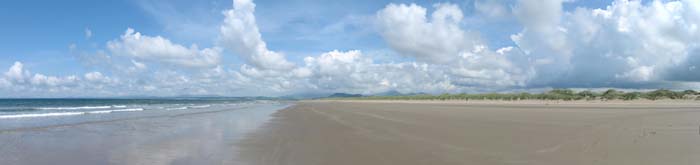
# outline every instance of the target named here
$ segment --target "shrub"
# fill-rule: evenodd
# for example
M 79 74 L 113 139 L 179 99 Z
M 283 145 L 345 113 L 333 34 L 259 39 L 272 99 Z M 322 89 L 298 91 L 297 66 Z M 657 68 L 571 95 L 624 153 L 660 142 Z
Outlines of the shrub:
M 622 93 L 617 91 L 613 89 L 610 89 L 606 91 L 602 94 L 602 98 L 606 100 L 614 100 L 618 98 L 619 98 L 619 97 Z
M 683 91 L 683 94 L 686 95 L 697 95 L 698 93 L 696 91 L 692 90 L 687 90 Z
M 652 100 L 656 100 L 665 98 L 672 99 L 678 99 L 683 98 L 683 92 L 675 92 L 670 90 L 664 89 L 660 89 L 648 93 L 646 98 Z
M 622 95 L 622 99 L 625 100 L 635 100 L 640 98 L 642 94 L 640 93 L 642 92 L 628 92 L 630 93 L 626 93 Z
M 472 94 L 463 93 L 457 94 L 452 94 L 446 93 L 439 95 L 420 94 L 416 95 L 392 96 L 370 96 L 347 98 L 342 99 L 384 100 L 531 100 L 535 99 L 540 100 L 574 100 L 585 99 L 590 100 L 600 98 L 600 99 L 609 100 L 621 99 L 626 100 L 633 100 L 642 98 L 652 100 L 656 100 L 664 98 L 675 99 L 693 99 L 700 100 L 700 97 L 694 97 L 699 94 L 695 90 L 673 91 L 665 89 L 661 89 L 649 92 L 623 92 L 612 89 L 610 89 L 602 93 L 598 93 L 590 91 L 583 91 L 576 93 L 572 90 L 568 89 L 554 89 L 543 93 L 534 94 L 525 92 L 519 93 L 494 93 Z
M 572 90 L 568 89 L 554 89 L 548 92 L 548 93 L 552 94 L 565 95 L 570 96 L 574 95 L 574 92 Z
M 595 99 L 596 96 L 595 93 L 592 92 L 588 90 L 584 91 L 582 91 L 578 93 L 577 92 L 577 96 L 583 99 L 591 100 Z

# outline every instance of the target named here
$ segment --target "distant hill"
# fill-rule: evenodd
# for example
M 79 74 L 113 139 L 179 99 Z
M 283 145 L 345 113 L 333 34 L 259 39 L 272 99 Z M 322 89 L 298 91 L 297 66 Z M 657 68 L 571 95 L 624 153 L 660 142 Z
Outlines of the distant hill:
M 373 96 L 401 96 L 405 94 L 399 92 L 395 90 L 391 90 L 389 91 L 383 92 L 374 94 Z
M 331 98 L 337 98 L 352 97 L 360 97 L 364 96 L 360 94 L 356 94 L 340 93 L 335 93 L 326 97 Z
M 427 93 L 423 92 L 420 92 L 416 93 L 410 93 L 403 95 L 406 96 L 421 95 L 430 95 Z
M 420 92 L 418 93 L 402 93 L 398 91 L 394 90 L 392 90 L 388 91 L 374 94 L 371 96 L 405 96 L 422 95 L 426 95 L 427 93 Z
M 302 99 L 310 99 L 323 98 L 328 96 L 330 94 L 328 93 L 299 93 L 295 94 L 282 96 L 279 98 L 287 99 L 291 99 L 295 100 Z

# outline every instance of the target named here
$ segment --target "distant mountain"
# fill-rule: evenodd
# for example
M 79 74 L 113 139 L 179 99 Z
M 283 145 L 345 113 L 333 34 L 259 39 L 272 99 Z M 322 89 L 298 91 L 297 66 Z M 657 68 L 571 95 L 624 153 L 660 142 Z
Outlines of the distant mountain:
M 340 93 L 335 93 L 326 97 L 331 98 L 335 98 L 350 97 L 360 97 L 364 96 L 360 94 L 356 94 Z
M 384 92 L 372 94 L 372 95 L 353 94 L 347 93 L 342 93 L 342 92 L 330 94 L 328 93 L 297 93 L 297 94 L 282 96 L 278 98 L 283 99 L 294 99 L 292 100 L 301 99 L 310 99 L 331 98 L 341 98 L 354 97 L 375 96 L 402 96 L 419 95 L 423 95 L 427 93 L 402 93 L 398 91 L 394 90 L 390 90 Z
M 186 95 L 181 95 L 175 96 L 173 97 L 180 98 L 217 98 L 224 97 L 226 96 L 216 95 L 198 95 L 184 94 Z
M 395 90 L 391 90 L 389 91 L 383 92 L 374 94 L 373 96 L 401 96 L 405 94 L 399 92 Z
M 422 95 L 426 95 L 427 93 L 420 92 L 418 93 L 402 93 L 395 90 L 390 90 L 385 92 L 377 93 L 371 96 L 405 96 Z
M 423 92 L 419 92 L 417 93 L 412 93 L 404 94 L 408 96 L 417 95 L 430 95 L 430 94 Z
M 323 98 L 329 95 L 329 93 L 297 93 L 297 94 L 282 96 L 279 98 L 288 99 L 310 99 Z

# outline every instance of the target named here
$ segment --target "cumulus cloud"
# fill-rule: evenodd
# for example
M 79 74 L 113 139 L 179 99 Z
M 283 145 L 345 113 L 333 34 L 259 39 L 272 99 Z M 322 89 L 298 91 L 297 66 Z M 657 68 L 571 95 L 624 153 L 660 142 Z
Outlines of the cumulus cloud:
M 75 82 L 76 78 L 75 76 L 70 76 L 63 79 L 57 77 L 51 76 L 47 76 L 42 74 L 36 73 L 30 80 L 32 80 L 29 82 L 33 85 L 35 85 L 56 86 Z
M 113 55 L 124 56 L 141 60 L 145 60 L 186 67 L 212 67 L 218 65 L 221 59 L 221 48 L 209 48 L 199 49 L 197 45 L 193 44 L 189 48 L 178 44 L 173 43 L 169 40 L 160 36 L 153 37 L 144 35 L 130 28 L 117 40 L 109 41 L 107 44 L 107 48 Z
M 113 80 L 110 78 L 102 74 L 101 72 L 93 71 L 94 72 L 89 72 L 84 74 L 84 78 L 85 80 L 90 82 L 105 83 L 111 83 Z
M 437 65 L 449 65 L 445 69 L 452 83 L 459 87 L 480 86 L 521 86 L 527 77 L 514 74 L 526 74 L 512 63 L 509 56 L 518 55 L 502 49 L 499 54 L 489 49 L 476 33 L 463 29 L 460 25 L 463 19 L 463 14 L 460 8 L 453 4 L 436 4 L 434 12 L 428 17 L 427 9 L 415 4 L 390 4 L 377 13 L 377 19 L 380 29 L 380 33 L 391 47 L 401 54 L 414 57 L 418 60 Z
M 513 13 L 524 28 L 520 33 L 511 36 L 511 38 L 518 48 L 528 56 L 526 61 L 520 61 L 526 63 L 528 67 L 536 68 L 537 75 L 529 84 L 546 84 L 552 81 L 551 79 L 556 79 L 562 77 L 565 72 L 561 72 L 561 70 L 568 70 L 571 54 L 570 49 L 565 36 L 567 30 L 560 26 L 563 14 L 562 7 L 563 0 L 540 1 L 534 0 L 519 0 L 517 4 L 513 9 Z
M 128 68 L 131 71 L 141 71 L 147 69 L 147 65 L 141 62 L 138 62 L 134 60 L 131 60 L 131 64 L 133 64 L 133 66 Z
M 3 78 L 0 78 L 0 89 L 5 89 L 10 88 L 12 84 L 11 83 L 11 82 Z
M 39 73 L 32 74 L 31 72 L 24 67 L 23 63 L 17 61 L 12 65 L 4 75 L 3 80 L 4 80 L 3 84 L 10 86 L 28 86 L 32 87 L 43 86 L 51 87 L 66 86 L 70 86 L 75 84 L 79 79 L 78 77 L 74 76 L 59 77 L 53 76 L 49 76 Z
M 175 70 L 159 70 L 147 73 L 142 77 L 127 75 L 108 75 L 98 71 L 93 71 L 85 73 L 81 76 L 70 75 L 66 76 L 55 76 L 38 73 L 31 73 L 21 62 L 17 62 L 0 77 L 0 94 L 12 97 L 64 97 L 68 96 L 75 97 L 100 96 L 123 96 L 146 95 L 158 96 L 189 95 L 197 95 L 224 94 L 239 88 L 231 85 L 231 71 L 223 70 L 220 66 L 205 70 L 196 74 L 189 74 L 185 72 L 179 72 Z M 213 73 L 211 74 L 201 74 L 203 73 Z
M 475 1 L 474 2 L 474 8 L 477 12 L 486 17 L 492 19 L 500 19 L 509 16 L 511 16 L 509 8 L 504 4 L 504 1 L 498 0 L 477 0 Z
M 84 31 L 86 40 L 87 39 L 90 39 L 92 36 L 93 35 L 92 30 L 91 30 L 88 28 L 87 27 Z
M 287 71 L 281 72 L 273 70 L 263 70 L 245 65 L 238 71 L 234 71 L 230 83 L 240 87 L 239 91 L 243 92 L 253 90 L 257 93 L 284 93 L 288 94 L 301 93 L 317 93 L 343 92 L 371 94 L 393 90 L 408 93 L 418 91 L 437 93 L 446 92 L 451 92 L 462 89 L 457 86 L 453 85 L 446 67 L 415 62 L 389 63 L 378 63 L 358 50 L 342 51 L 334 50 L 315 56 L 309 56 L 305 58 L 303 64 Z
M 313 73 L 313 76 L 309 77 L 308 81 L 316 90 L 329 91 L 340 91 L 369 94 L 391 90 L 396 90 L 404 92 L 422 91 L 431 92 L 445 92 L 455 87 L 448 80 L 442 70 L 424 63 L 407 62 L 403 63 L 375 63 L 371 58 L 364 56 L 361 51 L 353 50 L 344 52 L 335 50 L 322 54 L 317 57 L 307 57 L 304 59 L 305 67 Z
M 687 63 L 692 57 L 692 51 L 696 49 L 700 40 L 697 26 L 700 22 L 697 15 L 700 11 L 696 1 L 671 1 L 667 2 L 657 1 L 645 4 L 639 1 L 616 0 L 609 6 L 604 9 L 595 9 L 579 8 L 571 12 L 565 12 L 561 10 L 562 1 L 555 1 L 544 4 L 540 1 L 532 1 L 522 0 L 514 11 L 521 14 L 520 18 L 526 28 L 512 38 L 518 47 L 534 60 L 530 62 L 531 67 L 536 70 L 537 76 L 531 84 L 542 85 L 583 86 L 602 86 L 606 85 L 628 87 L 635 83 L 648 83 L 668 81 L 682 80 L 677 73 L 667 72 L 671 70 L 687 73 L 693 71 Z M 539 64 L 533 61 L 550 61 L 543 64 Z M 668 78 L 667 74 L 673 74 L 672 78 Z M 673 69 L 679 67 L 683 69 Z
M 234 9 L 223 12 L 226 17 L 221 28 L 220 45 L 244 57 L 245 63 L 237 70 L 226 71 L 219 66 L 211 70 L 200 70 L 201 72 L 182 72 L 153 68 L 152 72 L 145 72 L 148 76 L 137 76 L 120 82 L 124 84 L 132 85 L 131 90 L 166 93 L 175 92 L 217 92 L 234 90 L 241 93 L 278 94 L 301 92 L 347 92 L 369 94 L 393 90 L 404 92 L 429 92 L 433 93 L 452 92 L 468 92 L 480 90 L 478 87 L 498 88 L 521 85 L 524 76 L 518 76 L 522 72 L 508 59 L 515 54 L 512 47 L 492 50 L 474 33 L 460 28 L 464 14 L 455 4 L 435 4 L 436 10 L 428 16 L 427 9 L 417 5 L 391 4 L 377 14 L 377 20 L 388 34 L 383 35 L 392 46 L 404 55 L 416 57 L 417 62 L 385 63 L 378 63 L 358 50 L 340 51 L 336 50 L 305 58 L 302 64 L 296 65 L 286 60 L 282 54 L 268 50 L 258 30 L 253 13 L 255 6 L 251 1 L 234 1 Z M 116 55 L 123 50 L 132 50 L 138 46 L 121 46 L 141 40 L 156 40 L 164 45 L 174 45 L 164 38 L 143 36 L 129 29 L 119 40 L 108 42 L 109 53 Z M 140 55 L 157 53 L 122 53 L 127 55 L 128 69 L 117 69 L 130 71 L 145 70 L 147 65 L 138 61 L 153 61 Z M 102 80 L 100 71 L 85 74 L 84 79 L 90 83 Z M 402 20 L 402 14 L 415 15 L 411 20 Z M 391 30 L 399 28 L 398 32 Z M 404 27 L 418 27 L 413 29 Z
M 219 39 L 220 45 L 234 51 L 240 56 L 254 67 L 262 69 L 275 69 L 279 70 L 288 69 L 294 67 L 294 64 L 286 60 L 283 54 L 274 51 L 268 50 L 266 43 L 263 41 L 257 25 L 254 14 L 255 8 L 255 4 L 250 0 L 234 0 L 233 9 L 224 12 L 225 17 L 223 25 L 221 25 Z
M 390 4 L 377 13 L 377 22 L 379 29 L 381 35 L 391 47 L 403 55 L 413 57 L 419 60 L 424 61 L 438 63 L 446 63 L 451 61 L 456 58 L 458 53 L 466 49 L 470 49 L 479 42 L 478 36 L 462 30 L 459 25 L 463 18 L 462 10 L 457 6 L 453 4 L 437 4 L 433 13 L 428 17 L 427 9 L 415 4 Z
M 4 92 L 5 91 L 22 91 L 10 96 L 17 96 L 23 94 L 31 94 L 30 92 L 38 91 L 43 92 L 52 92 L 71 89 L 70 88 L 75 86 L 80 79 L 75 76 L 67 76 L 63 77 L 49 76 L 39 73 L 32 74 L 31 72 L 24 67 L 23 63 L 18 61 L 13 64 L 5 73 L 3 77 L 0 77 L 0 87 L 4 88 Z M 0 91 L 1 94 L 3 91 Z
M 24 65 L 20 62 L 14 62 L 14 64 L 9 68 L 7 72 L 4 73 L 5 77 L 11 81 L 13 82 L 24 83 L 26 79 L 30 77 L 30 72 L 26 70 L 24 70 Z
M 562 10 L 562 3 L 566 0 L 548 0 L 544 1 L 534 0 L 519 0 L 517 6 L 513 9 L 513 13 L 519 18 L 521 22 L 526 28 L 533 29 L 537 29 L 537 30 L 550 28 L 551 26 L 556 25 L 560 22 L 563 11 Z
M 689 52 L 688 56 L 685 61 L 678 64 L 670 67 L 666 70 L 662 72 L 663 78 L 670 80 L 685 82 L 696 82 L 700 81 L 700 66 L 700 49 L 696 48 Z

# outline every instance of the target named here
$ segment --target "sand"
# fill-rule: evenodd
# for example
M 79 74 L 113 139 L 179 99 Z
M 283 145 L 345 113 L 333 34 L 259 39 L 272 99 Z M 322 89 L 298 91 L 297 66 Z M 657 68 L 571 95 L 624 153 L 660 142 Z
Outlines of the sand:
M 258 165 L 367 165 L 386 164 L 409 165 L 438 164 L 533 164 L 541 165 L 612 164 L 616 165 L 635 164 L 700 164 L 700 107 L 697 103 L 673 104 L 646 102 L 642 104 L 618 103 L 559 103 L 555 104 L 543 103 L 461 103 L 369 101 L 304 101 L 275 113 L 270 121 L 254 132 L 247 135 L 237 143 L 243 163 Z

